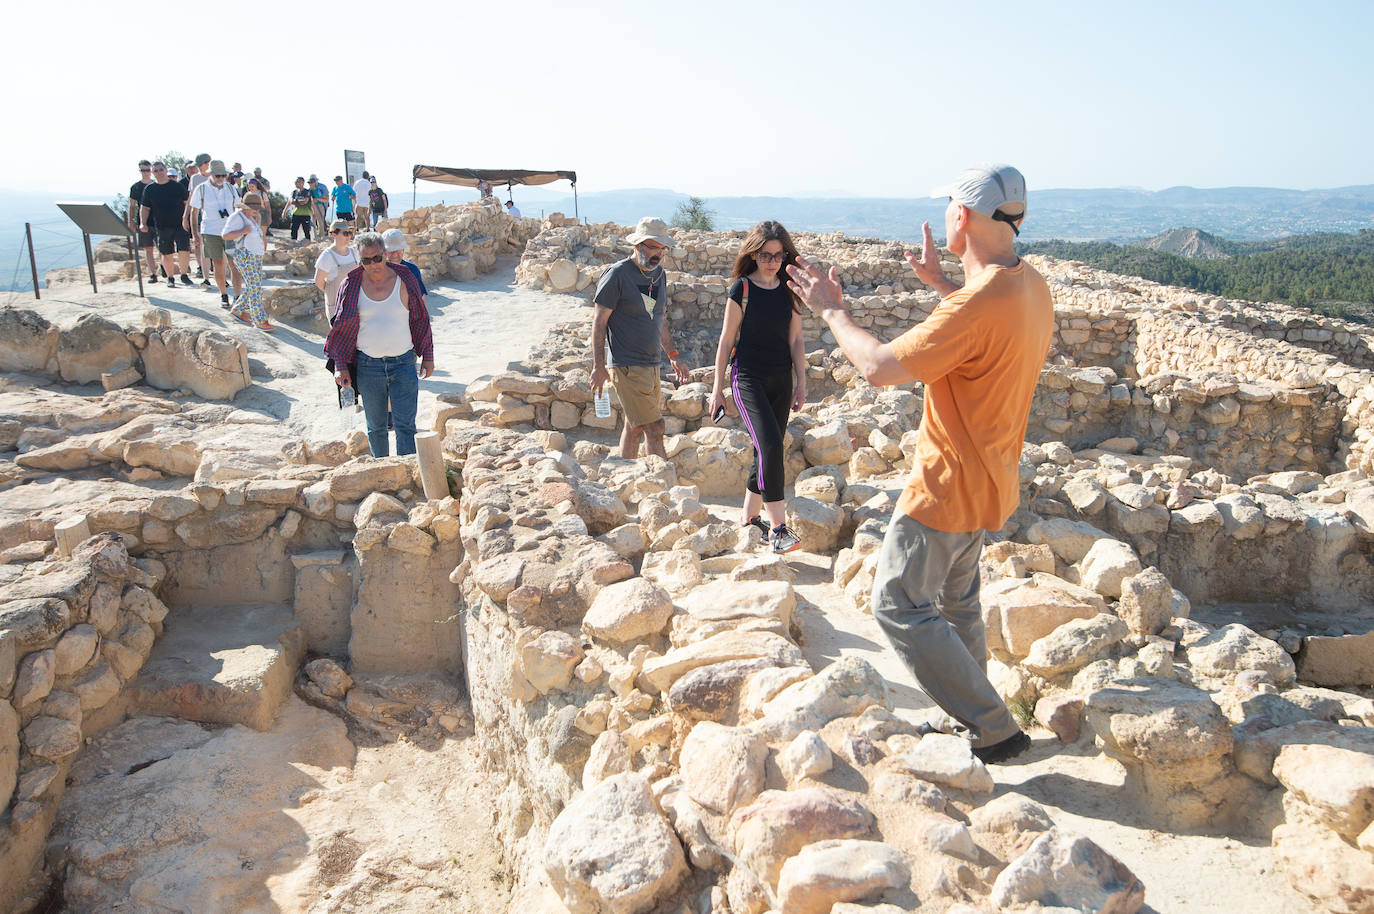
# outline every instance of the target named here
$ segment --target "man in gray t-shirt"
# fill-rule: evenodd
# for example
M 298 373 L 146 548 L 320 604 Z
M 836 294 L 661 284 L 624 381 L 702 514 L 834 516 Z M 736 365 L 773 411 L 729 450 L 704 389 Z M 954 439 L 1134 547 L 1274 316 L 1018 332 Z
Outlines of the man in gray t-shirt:
M 667 353 L 679 384 L 687 380 L 688 370 L 673 346 L 666 321 L 666 275 L 661 261 L 667 250 L 675 244 L 662 220 L 645 216 L 627 239 L 635 248 L 634 254 L 603 272 L 594 297 L 596 308 L 592 334 L 593 369 L 590 384 L 598 394 L 609 380 L 615 390 L 625 416 L 620 439 L 622 458 L 637 457 L 642 437 L 649 453 L 665 457 L 659 372 L 660 351 Z M 606 370 L 605 350 L 608 337 L 611 351 L 611 371 Z

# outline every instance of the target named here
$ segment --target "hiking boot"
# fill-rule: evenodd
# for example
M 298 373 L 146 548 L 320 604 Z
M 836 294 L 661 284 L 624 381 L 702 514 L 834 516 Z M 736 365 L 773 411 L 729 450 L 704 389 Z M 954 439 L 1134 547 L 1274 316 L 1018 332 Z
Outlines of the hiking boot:
M 801 540 L 784 524 L 771 529 L 769 537 L 771 550 L 774 554 L 785 554 L 795 550 L 801 546 Z
M 766 541 L 771 533 L 771 526 L 760 515 L 756 515 L 740 526 L 743 528 L 754 527 L 760 530 Z
M 1019 730 L 1016 734 L 999 742 L 983 747 L 974 747 L 972 751 L 973 755 L 985 764 L 995 764 L 1007 761 L 1019 755 L 1031 746 L 1030 736 Z
M 180 278 L 183 285 L 187 287 L 190 287 L 194 285 L 192 281 L 188 275 L 183 273 Z

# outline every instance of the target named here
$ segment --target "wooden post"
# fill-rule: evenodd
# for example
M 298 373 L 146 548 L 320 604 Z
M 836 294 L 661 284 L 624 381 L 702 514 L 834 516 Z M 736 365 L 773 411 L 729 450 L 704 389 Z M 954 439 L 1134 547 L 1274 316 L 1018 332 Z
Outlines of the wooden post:
M 35 299 L 41 299 L 39 292 L 39 284 L 30 223 L 25 222 L 26 237 L 33 280 Z
M 68 557 L 73 553 L 74 549 L 91 536 L 90 528 L 87 516 L 83 514 L 65 518 L 55 525 L 54 534 L 58 551 L 63 557 Z
M 416 450 L 422 485 L 426 499 L 439 500 L 450 495 L 442 452 L 440 436 L 434 432 L 420 432 L 415 435 Z

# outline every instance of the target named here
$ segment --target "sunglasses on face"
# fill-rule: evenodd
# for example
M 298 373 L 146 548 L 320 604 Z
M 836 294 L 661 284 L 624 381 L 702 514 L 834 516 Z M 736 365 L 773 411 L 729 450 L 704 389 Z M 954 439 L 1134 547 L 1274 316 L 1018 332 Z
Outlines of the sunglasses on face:
M 140 167 L 139 169 L 140 173 L 148 173 L 152 170 L 151 169 L 146 167 Z
M 368 257 L 361 257 L 361 264 L 365 265 L 381 264 L 385 259 L 385 254 Z
M 761 263 L 782 262 L 786 256 L 786 252 L 771 253 L 760 251 L 754 255 L 756 260 Z

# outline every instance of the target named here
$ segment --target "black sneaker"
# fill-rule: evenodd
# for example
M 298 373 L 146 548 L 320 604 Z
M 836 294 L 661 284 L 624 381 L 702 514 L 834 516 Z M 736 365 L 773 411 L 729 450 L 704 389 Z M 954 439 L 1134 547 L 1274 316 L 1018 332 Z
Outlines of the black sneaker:
M 231 308 L 231 306 L 228 294 L 221 294 L 221 307 L 225 309 Z
M 195 274 L 196 278 L 204 278 L 203 268 L 198 266 Z
M 174 278 L 170 277 L 166 278 L 166 283 L 169 288 L 176 288 L 176 282 Z
M 167 274 L 164 266 L 159 265 L 159 273 L 162 278 L 167 278 Z
M 771 526 L 760 515 L 756 515 L 740 526 L 744 528 L 751 527 L 757 527 L 763 534 L 766 540 L 771 533 Z
M 985 764 L 995 764 L 1007 761 L 1021 754 L 1031 746 L 1031 738 L 1025 733 L 1019 730 L 1016 734 L 999 742 L 983 747 L 974 747 L 972 751 L 973 755 Z
M 183 285 L 187 287 L 195 285 L 187 274 L 183 273 L 180 278 Z
M 771 550 L 774 554 L 786 554 L 799 548 L 802 541 L 785 524 L 771 529 L 769 537 Z
M 213 286 L 208 280 L 203 280 L 200 284 L 201 288 L 208 292 L 212 290 Z

